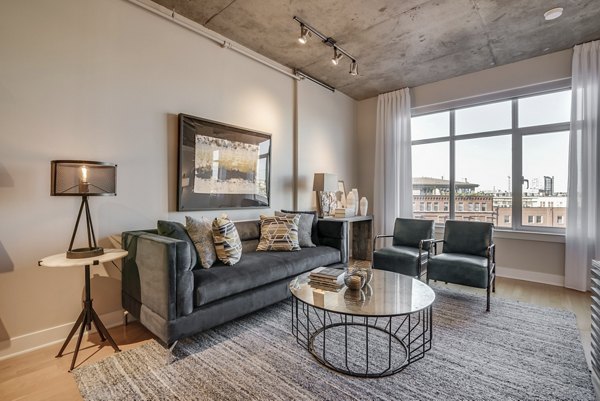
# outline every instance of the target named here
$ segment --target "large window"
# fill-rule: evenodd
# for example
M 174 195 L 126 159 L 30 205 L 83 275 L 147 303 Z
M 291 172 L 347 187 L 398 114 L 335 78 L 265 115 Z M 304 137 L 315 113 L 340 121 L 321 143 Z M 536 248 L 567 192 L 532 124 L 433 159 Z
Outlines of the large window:
M 441 224 L 447 219 L 493 222 L 497 228 L 521 230 L 550 231 L 563 232 L 566 226 L 566 203 L 568 156 L 568 138 L 570 111 L 570 89 L 552 92 L 417 116 L 412 118 L 413 208 L 415 218 L 431 219 Z

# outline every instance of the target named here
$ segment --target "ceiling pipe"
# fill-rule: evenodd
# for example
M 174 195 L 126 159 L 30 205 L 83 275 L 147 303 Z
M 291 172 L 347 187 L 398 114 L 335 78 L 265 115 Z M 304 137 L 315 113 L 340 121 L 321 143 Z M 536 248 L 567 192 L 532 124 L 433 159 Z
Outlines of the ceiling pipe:
M 288 71 L 281 66 L 274 64 L 251 51 L 227 40 L 222 36 L 195 22 L 189 22 L 185 17 L 181 18 L 176 17 L 181 16 L 173 10 L 169 10 L 148 0 L 126 0 L 126 1 L 173 22 L 199 35 L 216 43 L 223 48 L 227 48 L 264 65 L 285 75 L 296 80 L 302 79 L 300 77 Z

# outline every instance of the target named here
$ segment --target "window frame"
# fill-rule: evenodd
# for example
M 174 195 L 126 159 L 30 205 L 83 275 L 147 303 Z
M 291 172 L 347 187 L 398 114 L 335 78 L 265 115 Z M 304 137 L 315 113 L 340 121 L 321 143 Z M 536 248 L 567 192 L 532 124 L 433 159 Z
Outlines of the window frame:
M 509 91 L 510 96 L 489 98 L 485 95 L 469 104 L 463 100 L 456 102 L 449 102 L 448 107 L 430 108 L 416 108 L 411 110 L 411 118 L 445 112 L 449 112 L 449 135 L 412 141 L 411 146 L 447 142 L 449 143 L 449 187 L 450 185 L 448 219 L 456 219 L 457 206 L 455 200 L 455 186 L 456 182 L 455 165 L 456 142 L 460 141 L 501 136 L 511 136 L 511 196 L 512 202 L 511 227 L 498 227 L 502 230 L 515 231 L 552 233 L 565 235 L 566 227 L 545 227 L 523 224 L 523 193 L 522 189 L 523 171 L 523 138 L 532 135 L 539 135 L 570 131 L 571 122 L 555 123 L 524 127 L 518 127 L 519 119 L 518 99 L 571 90 L 570 80 L 562 80 L 547 84 L 537 85 L 531 92 Z M 506 101 L 511 101 L 511 128 L 500 130 L 456 135 L 456 121 L 455 112 L 465 108 Z M 521 180 L 515 180 L 514 177 L 521 177 Z

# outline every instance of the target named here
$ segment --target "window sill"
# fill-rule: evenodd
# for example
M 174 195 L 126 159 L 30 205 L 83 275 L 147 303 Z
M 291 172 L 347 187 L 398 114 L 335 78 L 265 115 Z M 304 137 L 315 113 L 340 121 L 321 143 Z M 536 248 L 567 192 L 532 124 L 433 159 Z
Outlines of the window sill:
M 532 241 L 556 243 L 565 243 L 565 233 L 559 233 L 534 232 L 524 231 L 520 231 L 501 229 L 494 229 L 494 238 L 501 239 Z M 444 225 L 436 225 L 435 230 L 437 238 L 443 238 Z

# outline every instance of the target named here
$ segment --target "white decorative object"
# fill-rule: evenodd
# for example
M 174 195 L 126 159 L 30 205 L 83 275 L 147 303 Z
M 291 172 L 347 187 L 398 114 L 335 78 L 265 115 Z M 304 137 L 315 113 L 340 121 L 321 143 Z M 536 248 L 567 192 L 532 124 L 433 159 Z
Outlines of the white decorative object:
M 365 216 L 367 215 L 368 207 L 368 201 L 366 197 L 362 197 L 360 201 L 360 214 L 361 216 Z
M 349 192 L 346 198 L 346 202 L 347 206 L 346 209 L 350 211 L 347 213 L 348 217 L 351 217 L 355 215 L 356 211 L 355 205 L 356 205 L 355 199 L 355 195 L 353 191 L 352 191 L 350 192 Z
M 354 195 L 354 209 L 356 213 L 357 214 L 358 214 L 359 208 L 359 204 L 360 198 L 358 192 L 356 188 L 354 188 L 353 187 L 352 192 Z

